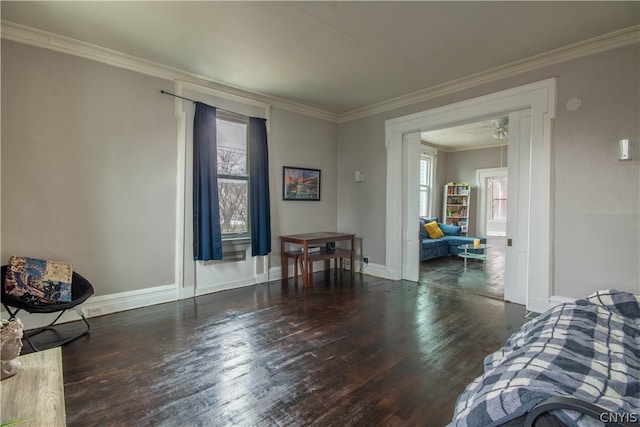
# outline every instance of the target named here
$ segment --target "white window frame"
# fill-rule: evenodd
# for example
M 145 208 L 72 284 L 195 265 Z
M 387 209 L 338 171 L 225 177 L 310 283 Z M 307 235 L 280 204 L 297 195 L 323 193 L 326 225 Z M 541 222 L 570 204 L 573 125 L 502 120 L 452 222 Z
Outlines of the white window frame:
M 428 182 L 426 186 L 419 182 L 419 192 L 421 193 L 425 191 L 427 192 L 427 210 L 426 215 L 422 215 L 421 211 L 419 215 L 431 218 L 435 216 L 434 213 L 435 212 L 434 207 L 436 203 L 436 195 L 435 186 L 437 159 L 437 150 L 431 147 L 425 145 L 421 145 L 420 152 L 420 161 L 429 160 L 430 164 L 429 176 L 427 178 Z M 422 212 L 422 206 L 418 207 Z
M 222 232 L 222 242 L 233 240 L 243 239 L 244 242 L 251 237 L 250 208 L 251 201 L 249 193 L 250 167 L 250 159 L 248 135 L 249 125 L 249 117 L 244 115 L 221 110 L 218 110 L 216 120 L 219 123 L 221 121 L 241 123 L 246 125 L 245 140 L 245 165 L 246 171 L 245 175 L 228 175 L 222 174 L 218 171 L 218 176 L 219 184 L 221 179 L 227 180 L 244 181 L 247 185 L 247 198 L 246 215 L 247 231 L 242 233 L 232 232 Z M 220 152 L 220 146 L 218 146 L 218 156 Z
M 181 98 L 174 98 L 174 111 L 178 122 L 177 155 L 176 235 L 175 280 L 178 290 L 178 298 L 183 299 L 206 293 L 240 286 L 237 284 L 261 283 L 269 280 L 269 267 L 268 256 L 251 258 L 230 262 L 197 262 L 193 260 L 192 228 L 192 197 L 189 190 L 192 184 L 192 169 L 188 161 L 192 154 L 192 137 L 189 131 L 190 123 L 194 123 L 191 111 L 188 115 L 185 106 L 189 104 Z M 270 130 L 270 105 L 258 100 L 177 79 L 174 83 L 174 93 L 179 96 L 202 101 L 218 108 L 239 113 L 251 117 L 265 117 L 268 134 Z M 223 243 L 224 253 L 246 251 L 251 238 L 226 239 Z

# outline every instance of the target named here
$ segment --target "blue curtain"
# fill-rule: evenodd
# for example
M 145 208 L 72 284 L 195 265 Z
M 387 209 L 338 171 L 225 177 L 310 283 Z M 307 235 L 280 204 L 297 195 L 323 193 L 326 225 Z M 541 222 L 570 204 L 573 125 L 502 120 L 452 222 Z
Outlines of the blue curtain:
M 219 205 L 217 175 L 216 108 L 196 101 L 196 108 L 194 120 L 193 139 L 193 246 L 194 260 L 219 260 L 223 258 Z
M 266 119 L 251 117 L 249 124 L 249 141 L 250 163 L 249 186 L 250 214 L 252 249 L 252 256 L 264 256 L 271 252 L 270 204 L 269 187 L 269 175 L 267 142 Z

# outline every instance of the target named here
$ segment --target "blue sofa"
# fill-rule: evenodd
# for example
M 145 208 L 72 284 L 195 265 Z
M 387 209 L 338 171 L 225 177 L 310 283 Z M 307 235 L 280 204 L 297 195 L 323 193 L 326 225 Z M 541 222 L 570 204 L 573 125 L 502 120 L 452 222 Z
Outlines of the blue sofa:
M 439 223 L 438 218 L 420 218 L 420 262 L 449 255 L 457 256 L 462 251 L 457 247 L 464 244 L 473 244 L 475 237 L 460 236 L 461 227 Z M 436 221 L 443 232 L 445 236 L 434 239 L 431 239 L 424 226 L 428 222 Z M 480 238 L 481 243 L 486 243 L 486 238 Z

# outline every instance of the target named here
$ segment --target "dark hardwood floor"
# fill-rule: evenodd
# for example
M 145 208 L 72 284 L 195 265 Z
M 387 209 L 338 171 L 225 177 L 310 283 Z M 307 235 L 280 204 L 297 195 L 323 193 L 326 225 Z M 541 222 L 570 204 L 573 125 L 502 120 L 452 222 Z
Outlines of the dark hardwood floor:
M 313 290 L 278 281 L 90 319 L 91 334 L 63 347 L 63 362 L 67 421 L 69 426 L 354 426 L 444 426 L 450 421 L 456 397 L 482 370 L 483 357 L 500 347 L 507 337 L 525 322 L 525 307 L 479 296 L 411 282 L 386 280 L 358 274 L 355 280 L 317 273 Z M 67 333 L 80 327 L 76 322 L 63 325 Z M 47 337 L 38 337 L 36 343 L 42 343 Z
M 486 243 L 490 246 L 484 266 L 482 260 L 468 259 L 468 270 L 464 271 L 464 260 L 456 256 L 447 256 L 421 262 L 420 269 L 419 282 L 424 284 L 462 292 L 475 294 L 503 300 L 504 298 L 506 250 L 506 237 L 488 237 Z

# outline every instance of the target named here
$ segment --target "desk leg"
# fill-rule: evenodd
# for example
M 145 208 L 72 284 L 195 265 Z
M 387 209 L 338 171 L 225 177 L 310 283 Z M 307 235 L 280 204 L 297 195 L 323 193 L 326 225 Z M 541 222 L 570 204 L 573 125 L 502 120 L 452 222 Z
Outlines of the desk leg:
M 288 280 L 288 258 L 285 254 L 285 242 L 281 240 L 281 276 L 284 281 Z M 294 260 L 295 262 L 295 257 Z
M 353 236 L 350 240 L 350 262 L 351 278 L 353 282 L 355 270 L 354 259 L 354 254 L 355 250 L 354 243 L 354 238 Z
M 308 285 L 309 287 L 313 287 L 313 261 L 309 260 L 308 261 L 307 267 L 308 275 Z
M 305 242 L 303 248 L 304 251 L 302 256 L 301 271 L 302 276 L 303 280 L 303 286 L 306 287 L 310 286 L 309 281 L 309 270 L 308 266 L 309 262 L 308 257 L 308 245 L 306 241 Z

